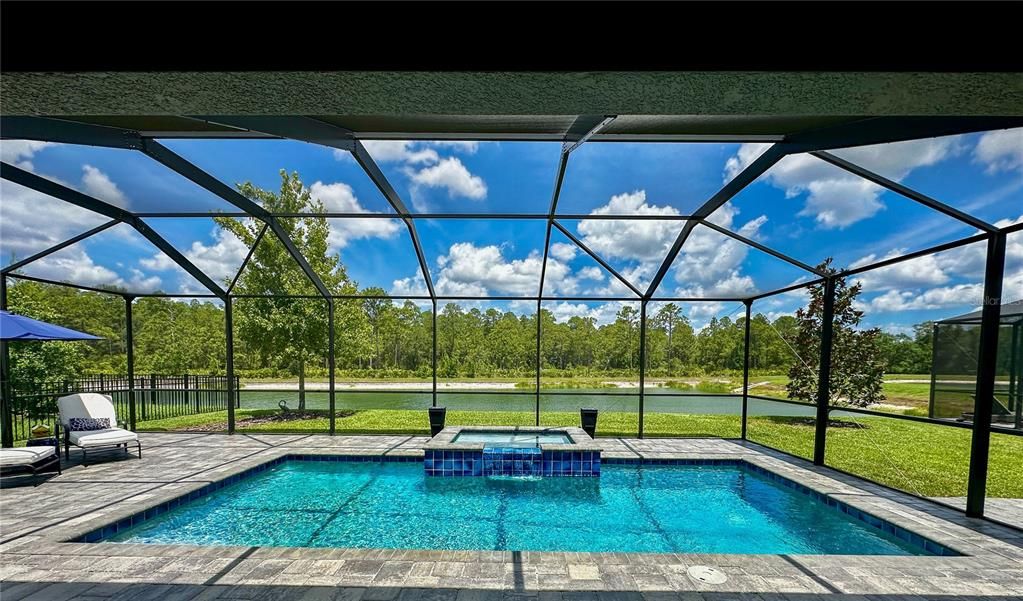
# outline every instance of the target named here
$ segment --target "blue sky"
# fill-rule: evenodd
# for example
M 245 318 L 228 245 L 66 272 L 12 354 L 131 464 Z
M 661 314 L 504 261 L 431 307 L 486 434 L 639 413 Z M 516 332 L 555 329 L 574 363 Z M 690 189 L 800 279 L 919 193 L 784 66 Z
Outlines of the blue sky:
M 710 217 L 716 223 L 813 265 L 831 256 L 839 266 L 859 265 L 970 235 L 971 228 L 805 154 L 786 158 Z M 550 204 L 560 144 L 533 142 L 432 142 L 370 141 L 365 145 L 410 210 L 421 213 L 544 213 Z M 587 142 L 571 155 L 558 208 L 561 215 L 648 215 L 668 217 L 689 214 L 766 148 L 764 144 Z M 839 155 L 993 223 L 1004 225 L 1023 220 L 1023 130 L 1009 130 L 835 151 Z M 416 223 L 435 285 L 442 294 L 531 296 L 538 291 L 545 230 L 545 221 L 429 219 Z M 134 151 L 4 140 L 0 149 L 5 160 L 135 212 L 234 211 L 223 201 Z M 228 184 L 246 181 L 276 190 L 281 169 L 298 172 L 311 191 L 331 211 L 393 213 L 391 207 L 347 152 L 299 142 L 268 140 L 170 140 L 166 145 Z M 868 324 L 906 332 L 914 323 L 970 311 L 979 303 L 984 247 L 978 244 L 861 276 Z M 120 225 L 24 269 L 25 273 L 88 285 L 117 284 L 136 291 L 201 292 L 202 288 L 127 226 Z M 806 272 L 699 225 L 654 296 L 742 296 L 803 281 Z M 331 219 L 331 244 L 361 288 L 377 286 L 395 294 L 425 294 L 425 286 L 405 227 L 398 219 Z M 564 218 L 562 224 L 636 287 L 643 291 L 684 222 L 675 218 L 632 221 Z M 0 249 L 4 265 L 102 223 L 103 218 L 5 182 L 2 186 Z M 216 280 L 231 278 L 248 249 L 209 219 L 151 218 L 146 221 Z M 581 297 L 630 296 L 632 292 L 556 229 L 552 235 L 544 294 Z M 1023 298 L 1023 234 L 1010 236 L 1005 281 L 1006 297 Z M 607 322 L 619 308 L 618 303 L 546 301 L 559 318 L 587 314 Z M 685 307 L 698 326 L 713 316 L 735 314 L 733 303 L 694 303 Z M 775 316 L 792 312 L 804 299 L 795 293 L 758 302 L 755 309 Z M 483 305 L 532 312 L 533 302 L 489 302 Z

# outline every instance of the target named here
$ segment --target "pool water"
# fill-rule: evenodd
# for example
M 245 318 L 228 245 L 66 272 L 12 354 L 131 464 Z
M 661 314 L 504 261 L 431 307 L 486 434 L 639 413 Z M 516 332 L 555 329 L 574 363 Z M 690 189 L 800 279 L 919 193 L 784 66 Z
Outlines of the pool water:
M 492 431 L 480 431 L 466 430 L 458 433 L 452 441 L 454 443 L 483 443 L 487 446 L 516 447 L 537 447 L 541 444 L 572 444 L 572 440 L 566 433 L 557 431 L 541 432 L 514 432 Z
M 600 478 L 426 478 L 420 463 L 353 463 L 290 460 L 113 535 L 107 540 L 130 543 L 473 550 L 536 550 L 540 551 L 819 554 L 926 554 L 923 550 L 810 497 L 738 466 L 694 466 L 606 465 Z

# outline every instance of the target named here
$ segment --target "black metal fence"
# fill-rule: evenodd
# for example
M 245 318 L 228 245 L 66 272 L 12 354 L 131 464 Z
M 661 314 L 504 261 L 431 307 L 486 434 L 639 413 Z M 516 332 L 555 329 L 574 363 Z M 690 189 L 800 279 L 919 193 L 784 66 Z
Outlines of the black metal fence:
M 134 392 L 137 422 L 141 422 L 226 410 L 228 393 L 227 376 L 137 374 L 134 379 Z M 128 376 L 97 375 L 71 381 L 21 385 L 12 390 L 12 429 L 15 441 L 30 438 L 30 430 L 38 424 L 48 425 L 52 432 L 57 419 L 57 398 L 73 393 L 94 392 L 109 395 L 113 400 L 119 420 L 127 421 L 130 414 L 130 385 Z M 239 406 L 239 378 L 235 377 L 233 388 L 235 407 Z

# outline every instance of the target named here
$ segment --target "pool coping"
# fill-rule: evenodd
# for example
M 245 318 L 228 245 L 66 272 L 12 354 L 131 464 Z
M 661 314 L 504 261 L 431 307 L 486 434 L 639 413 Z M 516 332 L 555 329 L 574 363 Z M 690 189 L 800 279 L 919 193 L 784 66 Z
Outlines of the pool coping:
M 125 543 L 106 540 L 121 531 L 128 530 L 153 518 L 289 461 L 363 463 L 423 463 L 424 455 L 417 453 L 296 453 L 287 451 L 264 461 L 183 492 L 177 496 L 153 503 L 128 515 L 104 522 L 76 535 L 65 536 L 61 542 L 71 543 L 124 545 Z M 919 534 L 914 529 L 897 524 L 831 495 L 742 457 L 722 458 L 668 458 L 624 457 L 605 457 L 604 465 L 697 466 L 732 466 L 751 472 L 809 497 L 862 523 L 867 527 L 880 530 L 925 552 L 919 555 L 904 555 L 914 557 L 963 557 L 971 554 L 957 549 L 955 545 L 936 541 L 931 537 Z M 501 550 L 435 550 L 439 552 L 513 552 Z M 227 547 L 227 545 L 182 545 L 190 547 Z M 303 547 L 293 548 L 330 550 L 337 547 Z M 419 551 L 423 549 L 394 548 L 393 551 Z M 574 553 L 570 551 L 536 551 L 546 553 Z M 891 555 L 866 555 L 873 557 L 891 557 Z M 641 553 L 645 555 L 659 555 L 659 553 Z M 826 554 L 813 554 L 810 556 L 829 556 Z
M 580 427 L 542 426 L 447 426 L 424 445 L 424 450 L 461 451 L 482 451 L 487 443 L 479 442 L 453 442 L 460 433 L 467 431 L 476 432 L 515 432 L 532 433 L 555 432 L 564 433 L 572 440 L 572 444 L 542 443 L 538 446 L 543 451 L 569 451 L 592 452 L 601 450 L 601 446 Z

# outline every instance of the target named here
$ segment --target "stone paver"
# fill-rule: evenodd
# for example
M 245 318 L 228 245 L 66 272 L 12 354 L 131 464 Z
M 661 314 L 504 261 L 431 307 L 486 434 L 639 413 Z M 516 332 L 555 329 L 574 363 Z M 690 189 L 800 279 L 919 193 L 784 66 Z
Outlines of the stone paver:
M 11 487 L 7 479 L 0 493 L 0 595 L 4 601 L 81 599 L 140 600 L 254 599 L 365 600 L 376 599 L 543 600 L 728 601 L 815 601 L 823 597 L 856 601 L 914 601 L 955 598 L 1017 599 L 1023 596 L 1023 532 L 966 517 L 961 513 L 743 442 L 709 439 L 598 439 L 605 457 L 742 458 L 963 552 L 966 557 L 924 557 L 723 555 L 231 547 L 63 542 L 94 528 L 289 453 L 338 454 L 420 454 L 426 437 L 234 434 L 143 434 L 144 459 L 120 458 L 83 467 L 72 462 L 61 476 L 49 478 L 39 485 Z M 704 584 L 687 575 L 691 566 L 713 566 L 727 576 L 723 584 Z

